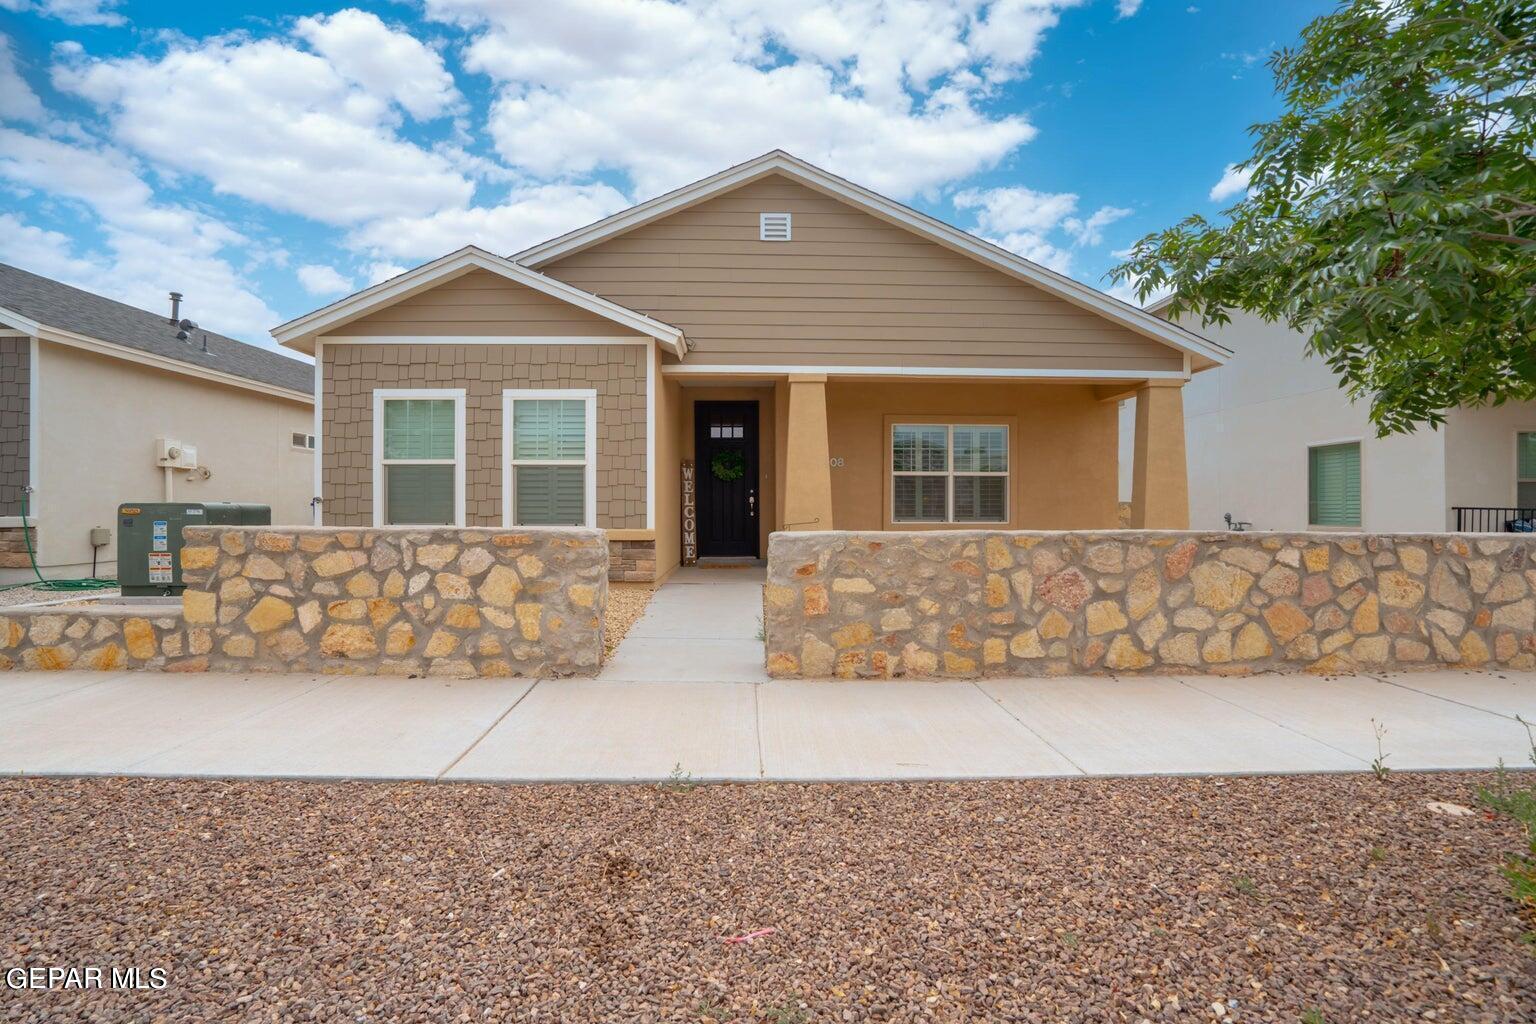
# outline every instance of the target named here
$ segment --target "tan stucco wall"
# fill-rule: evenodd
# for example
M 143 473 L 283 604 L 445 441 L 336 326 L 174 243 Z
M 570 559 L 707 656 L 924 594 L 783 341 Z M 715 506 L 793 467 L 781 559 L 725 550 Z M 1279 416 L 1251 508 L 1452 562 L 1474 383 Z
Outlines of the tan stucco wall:
M 646 516 L 646 345 L 388 344 L 329 344 L 322 346 L 324 495 L 325 525 L 372 525 L 373 388 L 466 388 L 466 525 L 495 526 L 502 524 L 502 390 L 509 388 L 593 388 L 598 392 L 597 487 L 596 526 L 607 529 L 644 529 Z
M 681 556 L 681 496 L 680 463 L 682 456 L 683 417 L 681 387 L 677 381 L 664 379 L 660 373 L 660 352 L 656 348 L 654 358 L 656 409 L 656 487 L 655 548 L 657 578 L 661 578 L 678 566 Z
M 1099 401 L 1090 386 L 1029 383 L 850 382 L 833 379 L 826 384 L 835 527 L 840 530 L 898 529 L 890 523 L 889 426 L 894 422 L 1005 423 L 1010 427 L 1010 518 L 1007 529 L 1108 529 L 1116 525 L 1117 442 L 1116 403 Z M 924 529 L 917 524 L 900 524 L 900 530 Z
M 699 364 L 846 365 L 1119 369 L 1137 371 L 1182 369 L 1182 356 L 1174 350 L 834 198 L 773 174 L 537 269 L 685 330 L 693 350 L 684 361 Z M 759 241 L 760 212 L 791 212 L 793 241 Z
M 292 448 L 291 433 L 314 430 L 311 405 L 159 370 L 42 341 L 39 347 L 40 380 L 34 406 L 41 444 L 35 512 L 39 519 L 40 563 L 47 567 L 90 567 L 89 529 L 98 526 L 112 528 L 112 544 L 102 550 L 99 567 L 104 574 L 114 571 L 117 538 L 115 511 L 120 502 L 162 500 L 164 471 L 155 464 L 155 438 L 167 437 L 197 446 L 198 462 L 212 470 L 211 479 L 200 481 L 175 473 L 174 500 L 259 502 L 272 505 L 274 524 L 296 525 L 309 523 L 315 455 Z
M 329 333 L 347 335 L 495 335 L 615 337 L 636 335 L 617 323 L 484 270 L 476 269 L 361 318 L 330 328 Z

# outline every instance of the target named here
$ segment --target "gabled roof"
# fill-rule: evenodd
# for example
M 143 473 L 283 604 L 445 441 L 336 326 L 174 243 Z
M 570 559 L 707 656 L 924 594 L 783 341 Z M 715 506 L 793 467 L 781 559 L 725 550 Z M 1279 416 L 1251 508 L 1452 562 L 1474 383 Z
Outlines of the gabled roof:
M 764 155 L 522 251 L 512 257 L 517 263 L 536 268 L 768 175 L 781 174 L 811 188 L 847 202 L 879 218 L 902 227 L 1084 309 L 1094 312 L 1135 332 L 1189 354 L 1204 365 L 1225 363 L 1231 351 L 1175 324 L 1019 256 L 996 245 L 894 201 L 777 149 Z
M 0 264 L 0 325 L 56 343 L 85 348 L 239 386 L 257 386 L 258 390 L 276 389 L 307 401 L 312 400 L 313 366 L 283 354 L 198 328 L 183 342 L 166 315 L 153 313 L 8 265 Z M 203 338 L 206 333 L 208 351 L 203 352 Z
M 680 357 L 687 352 L 682 331 L 625 307 L 477 247 L 470 245 L 382 282 L 272 329 L 271 334 L 280 344 L 313 354 L 315 336 L 330 328 L 475 269 L 483 269 L 614 322 L 669 346 Z

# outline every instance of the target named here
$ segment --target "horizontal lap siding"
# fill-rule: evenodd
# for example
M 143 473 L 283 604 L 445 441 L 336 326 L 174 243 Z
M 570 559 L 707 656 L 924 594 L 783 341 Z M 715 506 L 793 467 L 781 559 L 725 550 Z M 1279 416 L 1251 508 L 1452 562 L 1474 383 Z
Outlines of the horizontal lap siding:
M 389 344 L 352 343 L 323 345 L 322 439 L 324 516 L 326 525 L 363 526 L 372 524 L 373 388 L 466 388 L 466 526 L 500 526 L 503 445 L 502 392 L 508 388 L 593 388 L 598 392 L 597 526 L 606 529 L 641 529 L 646 527 L 646 345 Z
M 919 236 L 785 178 L 773 175 L 541 267 L 543 272 L 684 329 L 692 348 L 687 362 L 705 364 L 784 364 L 1119 370 L 1137 372 L 1182 369 L 1182 354 Z M 758 214 L 785 211 L 793 214 L 792 242 L 758 241 Z
M 413 335 L 467 335 L 582 336 L 609 337 L 633 335 L 633 331 L 607 319 L 484 270 L 477 269 L 335 329 L 337 334 L 363 336 Z

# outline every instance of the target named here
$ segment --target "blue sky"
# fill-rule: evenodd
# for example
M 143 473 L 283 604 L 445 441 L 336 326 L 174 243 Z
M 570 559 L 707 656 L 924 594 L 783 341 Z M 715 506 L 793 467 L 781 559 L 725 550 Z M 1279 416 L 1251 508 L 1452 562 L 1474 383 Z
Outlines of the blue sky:
M 874 0 L 424 0 L 420 3 L 284 4 L 0 0 L 0 260 L 156 310 L 170 289 L 186 292 L 188 313 L 207 327 L 270 346 L 267 328 L 470 241 L 506 254 L 777 146 L 1102 288 L 1117 250 L 1194 212 L 1216 215 L 1244 186 L 1227 168 L 1249 153 L 1248 126 L 1279 111 L 1265 59 L 1333 4 L 1314 0 Z

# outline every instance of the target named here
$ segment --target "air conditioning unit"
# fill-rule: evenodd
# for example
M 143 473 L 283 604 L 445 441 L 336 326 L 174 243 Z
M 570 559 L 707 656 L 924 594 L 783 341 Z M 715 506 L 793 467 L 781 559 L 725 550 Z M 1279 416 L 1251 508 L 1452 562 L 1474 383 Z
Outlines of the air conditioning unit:
M 196 446 L 166 438 L 156 438 L 156 459 L 158 467 L 191 470 L 198 466 Z

